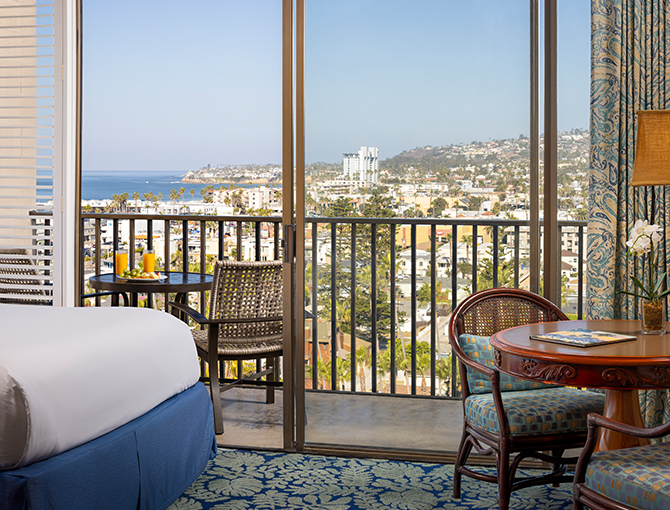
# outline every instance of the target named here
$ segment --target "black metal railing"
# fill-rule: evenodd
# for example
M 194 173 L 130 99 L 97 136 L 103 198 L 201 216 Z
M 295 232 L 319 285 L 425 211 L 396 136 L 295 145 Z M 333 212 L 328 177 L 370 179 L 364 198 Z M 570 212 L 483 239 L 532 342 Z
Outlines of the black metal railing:
M 459 393 L 456 360 L 452 358 L 445 329 L 448 316 L 462 297 L 483 288 L 502 286 L 521 287 L 527 275 L 522 254 L 527 249 L 530 221 L 489 219 L 311 218 L 306 219 L 306 311 L 310 312 L 306 321 L 305 355 L 307 388 L 323 390 L 455 397 Z M 120 214 L 84 213 L 82 217 L 82 246 L 91 259 L 80 267 L 81 272 L 100 273 L 106 259 L 109 272 L 114 264 L 103 257 L 103 240 L 107 241 L 111 261 L 120 246 L 128 246 L 130 254 L 143 249 L 155 249 L 155 233 L 162 244 L 162 261 L 157 261 L 157 270 L 207 272 L 208 260 L 230 258 L 241 260 L 280 259 L 282 230 L 280 217 Z M 575 310 L 575 318 L 583 318 L 585 232 L 586 222 L 559 221 L 561 248 L 575 250 L 577 291 L 572 295 L 565 295 Z M 419 318 L 420 305 L 426 302 L 428 313 Z M 205 312 L 206 300 L 203 292 L 200 301 L 201 311 Z M 130 268 L 139 262 L 131 255 Z M 450 254 L 438 260 L 438 253 Z M 420 340 L 423 326 L 426 340 Z

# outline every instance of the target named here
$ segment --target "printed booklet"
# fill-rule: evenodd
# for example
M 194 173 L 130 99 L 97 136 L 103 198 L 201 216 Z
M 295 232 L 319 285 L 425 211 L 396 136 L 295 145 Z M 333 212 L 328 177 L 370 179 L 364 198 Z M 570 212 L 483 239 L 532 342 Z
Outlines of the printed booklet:
M 636 336 L 626 335 L 580 328 L 571 330 L 559 331 L 552 333 L 547 333 L 535 335 L 531 335 L 529 339 L 555 343 L 578 347 L 589 347 L 609 344 L 633 340 L 637 338 Z

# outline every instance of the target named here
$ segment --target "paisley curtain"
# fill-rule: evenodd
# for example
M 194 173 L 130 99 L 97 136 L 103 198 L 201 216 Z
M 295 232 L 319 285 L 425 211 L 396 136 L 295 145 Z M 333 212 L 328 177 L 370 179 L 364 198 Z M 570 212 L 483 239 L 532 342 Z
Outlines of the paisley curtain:
M 587 318 L 639 319 L 638 300 L 616 292 L 620 290 L 632 290 L 631 274 L 640 277 L 642 269 L 634 259 L 626 257 L 626 240 L 636 219 L 647 219 L 660 225 L 665 235 L 659 250 L 660 271 L 667 271 L 666 241 L 668 234 L 670 203 L 670 187 L 631 187 L 629 183 L 632 175 L 635 145 L 635 113 L 639 110 L 670 109 L 670 8 L 665 0 L 592 0 L 591 69 L 591 117 L 590 122 L 591 142 L 587 255 Z M 667 390 L 639 392 L 642 411 L 647 427 L 670 421 L 670 402 Z M 655 196 L 655 211 L 651 210 L 652 192 Z

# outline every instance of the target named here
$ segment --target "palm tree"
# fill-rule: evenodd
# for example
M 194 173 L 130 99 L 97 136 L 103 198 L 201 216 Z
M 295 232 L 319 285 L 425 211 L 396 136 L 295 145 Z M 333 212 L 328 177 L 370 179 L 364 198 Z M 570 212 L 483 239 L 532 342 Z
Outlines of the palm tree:
M 421 354 L 417 353 L 417 370 L 421 373 L 422 377 L 421 387 L 420 394 L 427 395 L 428 393 L 426 381 L 426 373 L 430 371 L 431 367 L 431 356 L 430 352 L 422 352 Z
M 452 374 L 451 359 L 451 352 L 446 358 L 441 358 L 437 361 L 436 366 L 436 375 L 442 382 L 445 391 L 445 395 L 450 395 L 450 386 Z
M 191 188 L 190 193 L 192 197 L 192 200 L 194 200 L 195 192 L 195 191 L 196 190 L 192 189 Z
M 470 258 L 469 249 L 473 241 L 473 236 L 471 235 L 463 235 L 461 239 L 461 242 L 466 243 L 466 261 L 470 262 Z
M 326 389 L 326 383 L 330 383 L 331 379 L 331 361 L 325 361 L 320 358 L 317 361 L 317 372 L 319 380 L 319 389 Z
M 356 364 L 358 368 L 358 372 L 359 376 L 361 391 L 364 392 L 366 391 L 365 377 L 365 369 L 369 363 L 370 357 L 369 347 L 361 346 L 356 352 Z
M 148 213 L 149 206 L 149 202 L 152 202 L 154 197 L 153 192 L 143 193 L 143 197 L 145 201 L 145 205 Z
M 337 301 L 335 310 L 336 314 L 335 320 L 336 320 L 337 339 L 339 344 L 337 347 L 342 350 L 344 346 L 344 335 L 343 328 L 344 324 L 351 324 L 350 306 L 346 302 L 342 301 Z
M 390 378 L 395 376 L 392 374 L 390 374 L 391 370 L 391 355 L 390 357 L 391 349 L 386 349 L 380 353 L 377 358 L 377 372 L 379 376 L 383 383 L 382 386 L 382 392 L 386 393 L 390 393 Z M 389 381 L 387 382 L 383 377 L 389 372 Z
M 351 363 L 349 359 L 344 359 L 340 357 L 336 357 L 336 385 L 339 386 L 339 389 L 344 390 L 345 381 L 349 379 L 351 375 Z
M 180 197 L 179 193 L 176 189 L 172 188 L 169 194 L 169 197 L 172 203 L 174 209 L 176 202 Z

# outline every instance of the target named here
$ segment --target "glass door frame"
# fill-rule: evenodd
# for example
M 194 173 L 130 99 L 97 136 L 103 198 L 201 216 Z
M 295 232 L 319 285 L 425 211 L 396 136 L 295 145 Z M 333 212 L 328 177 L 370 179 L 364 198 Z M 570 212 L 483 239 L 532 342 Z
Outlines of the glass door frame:
M 305 452 L 305 430 L 306 420 L 304 364 L 304 321 L 305 219 L 304 213 L 305 127 L 305 0 L 283 0 L 283 12 L 282 129 L 284 257 L 284 450 Z M 557 182 L 557 0 L 530 0 L 530 185 L 531 225 L 530 290 L 539 294 L 542 275 L 541 258 L 544 269 L 543 295 L 560 306 L 560 286 L 557 279 L 560 256 L 560 242 L 558 238 L 556 197 L 546 195 L 556 192 Z M 541 248 L 540 195 L 540 111 L 544 113 L 544 156 L 543 183 L 545 191 L 544 204 L 544 243 Z M 346 445 L 332 445 L 331 453 L 336 450 L 351 451 Z M 544 46 L 544 69 L 539 65 L 542 42 Z M 541 93 L 540 78 L 543 72 L 544 94 Z M 309 447 L 309 451 L 319 452 L 319 448 Z M 543 38 L 540 31 L 542 20 L 544 24 Z

